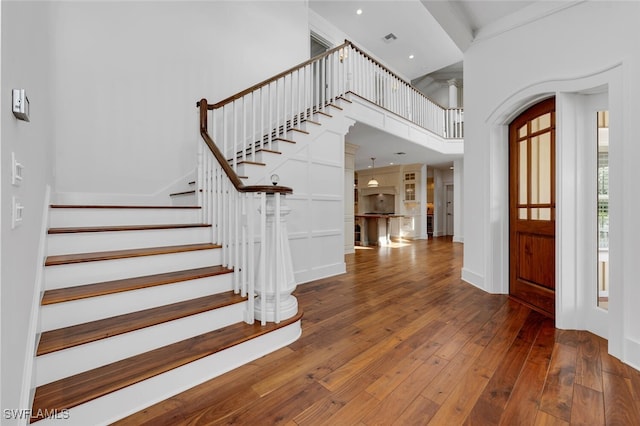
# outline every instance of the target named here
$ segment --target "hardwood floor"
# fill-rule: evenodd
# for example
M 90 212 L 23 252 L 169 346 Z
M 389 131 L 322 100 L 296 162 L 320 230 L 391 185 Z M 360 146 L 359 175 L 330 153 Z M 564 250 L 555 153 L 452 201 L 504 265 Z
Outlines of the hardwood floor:
M 300 285 L 295 293 L 304 312 L 302 338 L 289 346 L 120 421 L 122 425 L 230 424 L 253 425 L 498 425 L 561 425 L 565 424 L 612 425 L 640 425 L 640 373 L 607 354 L 607 342 L 589 332 L 556 330 L 551 320 L 501 295 L 491 295 L 461 281 L 462 247 L 442 237 L 389 248 L 358 249 L 354 255 L 347 256 L 347 274 Z

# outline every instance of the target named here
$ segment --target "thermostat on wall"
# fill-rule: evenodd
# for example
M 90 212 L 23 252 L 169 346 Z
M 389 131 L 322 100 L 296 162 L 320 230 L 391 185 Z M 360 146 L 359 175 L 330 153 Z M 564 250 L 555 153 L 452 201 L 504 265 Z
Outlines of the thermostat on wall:
M 18 119 L 23 120 L 29 122 L 29 101 L 27 97 L 24 89 L 12 89 L 12 107 L 13 113 Z

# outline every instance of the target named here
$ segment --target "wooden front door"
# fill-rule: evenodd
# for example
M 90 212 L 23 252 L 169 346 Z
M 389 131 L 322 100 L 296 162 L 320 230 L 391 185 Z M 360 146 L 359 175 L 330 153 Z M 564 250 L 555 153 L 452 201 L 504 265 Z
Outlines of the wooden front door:
M 555 317 L 555 123 L 555 98 L 550 98 L 535 105 L 523 113 L 512 122 L 509 129 L 510 185 L 510 296 L 515 299 L 551 317 Z

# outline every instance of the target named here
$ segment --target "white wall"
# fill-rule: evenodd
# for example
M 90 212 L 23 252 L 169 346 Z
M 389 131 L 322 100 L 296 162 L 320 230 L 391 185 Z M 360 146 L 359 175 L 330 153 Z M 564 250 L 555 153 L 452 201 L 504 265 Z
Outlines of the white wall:
M 46 186 L 52 183 L 52 151 L 51 138 L 53 122 L 50 116 L 52 101 L 50 68 L 52 60 L 51 41 L 49 36 L 50 16 L 50 5 L 46 2 L 12 2 L 2 1 L 1 6 L 1 65 L 0 110 L 2 179 L 1 184 L 1 327 L 1 408 L 6 409 L 28 408 L 22 404 L 28 395 L 20 395 L 24 380 L 28 380 L 35 343 L 30 334 L 33 303 L 39 300 L 39 293 L 36 289 L 37 272 L 44 264 L 39 252 Z M 30 123 L 16 120 L 11 111 L 11 92 L 12 88 L 25 88 L 30 102 Z M 23 224 L 15 229 L 11 229 L 11 209 L 13 196 L 19 197 L 25 208 Z M 11 152 L 16 154 L 17 160 L 25 165 L 23 182 L 19 187 L 11 184 Z M 3 415 L 2 424 L 14 424 Z
M 345 181 L 345 136 L 353 121 L 344 118 L 344 113 L 334 112 L 332 118 L 321 118 L 323 124 L 309 135 L 298 136 L 296 146 L 301 148 L 272 171 L 279 175 L 281 185 L 293 187 L 293 194 L 287 196 L 287 202 L 292 211 L 287 218 L 287 225 L 295 277 L 298 284 L 346 272 L 346 266 L 344 261 L 346 233 L 353 239 L 353 221 L 349 229 L 345 229 L 345 189 L 348 185 Z M 350 183 L 352 189 L 353 178 L 351 176 Z
M 640 367 L 640 311 L 634 307 L 640 300 L 640 290 L 634 265 L 639 255 L 640 224 L 636 218 L 640 203 L 635 186 L 623 183 L 640 182 L 640 151 L 634 117 L 640 116 L 640 53 L 636 46 L 640 36 L 637 20 L 640 15 L 640 2 L 582 2 L 550 16 L 534 20 L 524 26 L 503 32 L 473 43 L 465 54 L 465 99 L 464 222 L 465 238 L 463 279 L 490 292 L 508 292 L 508 269 L 507 124 L 514 117 L 528 105 L 541 97 L 590 89 L 589 84 L 608 84 L 612 115 L 617 117 L 611 131 L 618 143 L 617 153 L 612 143 L 611 154 L 611 168 L 618 170 L 610 178 L 611 192 L 611 219 L 615 226 L 611 232 L 612 258 L 617 251 L 617 265 L 611 264 L 611 279 L 617 286 L 610 294 L 610 322 L 609 351 L 625 361 Z M 558 135 L 572 124 L 570 117 L 560 116 Z M 558 201 L 560 210 L 573 202 L 568 195 Z M 558 285 L 579 291 L 576 283 L 563 282 Z M 565 261 L 562 268 L 575 268 L 577 264 Z M 564 244 L 560 228 L 559 244 Z
M 197 101 L 205 96 L 212 104 L 307 59 L 309 50 L 309 33 L 306 2 L 300 2 L 148 1 L 126 2 L 87 2 L 55 2 L 55 22 L 49 38 L 55 47 L 55 62 L 51 69 L 56 97 L 53 112 L 56 124 L 56 191 L 62 194 L 77 193 L 110 194 L 115 200 L 130 195 L 152 195 L 195 168 L 195 146 L 199 142 Z

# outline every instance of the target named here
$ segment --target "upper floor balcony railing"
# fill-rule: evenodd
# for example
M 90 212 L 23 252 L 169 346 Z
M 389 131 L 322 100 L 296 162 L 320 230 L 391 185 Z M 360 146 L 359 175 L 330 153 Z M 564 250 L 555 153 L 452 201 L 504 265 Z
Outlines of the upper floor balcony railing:
M 209 133 L 236 170 L 238 162 L 255 161 L 255 153 L 262 149 L 271 149 L 274 140 L 299 123 L 311 119 L 312 114 L 325 112 L 327 107 L 341 97 L 351 94 L 361 97 L 424 128 L 445 139 L 463 139 L 463 110 L 459 108 L 450 109 L 442 107 L 425 96 L 410 84 L 347 40 L 345 43 L 290 69 L 219 102 L 207 106 L 211 114 Z

